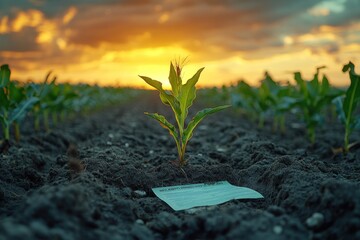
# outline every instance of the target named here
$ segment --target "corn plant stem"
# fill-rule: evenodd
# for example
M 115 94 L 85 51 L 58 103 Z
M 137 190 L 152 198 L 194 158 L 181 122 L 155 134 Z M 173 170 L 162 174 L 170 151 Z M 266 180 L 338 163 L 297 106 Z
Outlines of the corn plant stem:
M 312 145 L 313 144 L 315 143 L 315 131 L 314 127 L 308 127 L 307 134 L 308 132 L 308 136 Z
M 9 127 L 3 124 L 3 128 L 4 138 L 5 140 L 9 141 L 10 135 L 10 131 Z
M 282 114 L 280 117 L 280 131 L 281 133 L 285 133 L 286 132 L 285 123 L 285 116 Z
M 36 131 L 39 131 L 40 129 L 40 119 L 39 114 L 37 114 L 34 121 L 34 127 Z
M 186 143 L 184 144 L 182 140 L 183 139 L 184 129 L 185 121 L 185 117 L 180 116 L 180 119 L 176 118 L 178 126 L 179 132 L 179 137 L 178 141 L 179 145 L 178 149 L 179 161 L 179 166 L 181 167 L 185 165 L 186 163 L 185 159 Z
M 49 124 L 49 120 L 48 111 L 45 110 L 43 113 L 44 126 L 45 126 L 46 131 L 49 131 L 50 129 Z
M 179 161 L 179 165 L 182 166 L 184 166 L 186 164 L 185 155 L 186 148 L 186 144 L 182 144 L 181 153 Z
M 180 146 L 179 140 L 174 137 L 174 139 L 176 143 L 178 154 L 179 158 L 179 162 L 181 162 L 182 154 L 181 156 L 182 151 L 181 144 Z
M 19 142 L 20 140 L 20 135 L 21 137 L 20 132 L 20 127 L 19 123 L 15 122 L 14 123 L 14 128 L 15 138 L 16 142 Z
M 264 116 L 260 115 L 259 117 L 258 128 L 261 129 L 264 127 L 264 120 L 265 122 Z

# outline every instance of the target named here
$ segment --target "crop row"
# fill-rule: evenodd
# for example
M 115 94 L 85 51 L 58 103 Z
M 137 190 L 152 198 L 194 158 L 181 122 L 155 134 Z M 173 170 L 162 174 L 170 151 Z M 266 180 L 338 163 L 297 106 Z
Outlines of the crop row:
M 109 104 L 123 102 L 138 92 L 130 89 L 93 86 L 82 84 L 74 85 L 66 83 L 56 83 L 56 77 L 49 72 L 42 83 L 21 83 L 10 79 L 11 73 L 9 65 L 2 65 L 0 69 L 0 120 L 3 136 L 2 146 L 9 145 L 10 135 L 10 128 L 13 127 L 14 137 L 17 142 L 20 138 L 20 127 L 25 118 L 33 119 L 34 131 L 38 131 L 42 128 L 49 132 L 50 127 L 49 123 L 51 119 L 52 125 L 56 125 L 59 121 L 63 121 L 69 117 L 94 110 Z
M 331 115 L 338 116 L 345 129 L 344 134 L 344 145 L 342 150 L 347 153 L 352 145 L 349 141 L 350 134 L 356 129 L 360 129 L 360 116 L 354 116 L 359 112 L 358 105 L 360 98 L 360 76 L 355 73 L 355 65 L 351 62 L 343 67 L 342 71 L 348 74 L 352 84 L 346 89 L 336 88 L 331 86 L 325 74 L 319 73 L 324 67 L 317 68 L 312 80 L 304 80 L 300 72 L 295 72 L 294 75 L 295 84 L 293 85 L 288 82 L 284 84 L 276 81 L 266 72 L 264 78 L 258 87 L 251 86 L 244 81 L 240 81 L 235 85 L 218 89 L 211 89 L 203 94 L 217 97 L 219 101 L 226 101 L 241 112 L 248 116 L 251 120 L 257 122 L 259 128 L 263 128 L 265 122 L 272 122 L 272 127 L 274 131 L 285 133 L 286 119 L 290 112 L 297 114 L 305 125 L 307 134 L 309 141 L 313 144 L 316 139 L 316 129 L 322 125 L 330 110 Z

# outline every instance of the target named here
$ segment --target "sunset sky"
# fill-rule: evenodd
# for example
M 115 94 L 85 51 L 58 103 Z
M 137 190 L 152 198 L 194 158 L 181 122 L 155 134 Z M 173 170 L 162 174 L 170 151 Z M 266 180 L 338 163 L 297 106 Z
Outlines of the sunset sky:
M 340 71 L 342 66 L 350 60 L 357 66 L 357 72 L 360 72 L 360 0 L 331 0 L 327 1 L 315 0 L 292 1 L 286 0 L 223 0 L 194 1 L 190 0 L 76 0 L 0 0 L 0 64 L 10 64 L 14 78 L 21 80 L 33 79 L 40 82 L 49 70 L 53 70 L 61 81 L 86 82 L 90 83 L 140 86 L 144 83 L 137 75 L 143 75 L 167 82 L 169 61 L 181 57 L 188 57 L 189 61 L 184 70 L 184 80 L 189 78 L 198 68 L 206 67 L 199 83 L 203 86 L 229 84 L 243 78 L 251 83 L 257 83 L 266 69 L 277 80 L 293 80 L 292 72 L 300 70 L 309 80 L 317 66 L 326 65 L 326 72 L 332 84 L 345 85 L 349 83 L 348 77 Z

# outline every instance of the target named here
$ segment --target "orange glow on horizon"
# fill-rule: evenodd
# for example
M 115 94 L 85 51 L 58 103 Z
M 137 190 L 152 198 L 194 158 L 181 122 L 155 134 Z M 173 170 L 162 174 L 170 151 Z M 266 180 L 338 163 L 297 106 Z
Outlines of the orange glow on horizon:
M 98 4 L 63 3 L 58 11 L 46 4 L 25 8 L 10 8 L 0 16 L 0 64 L 9 64 L 14 78 L 23 81 L 30 79 L 40 82 L 49 70 L 53 70 L 58 76 L 59 81 L 75 83 L 82 82 L 101 85 L 129 86 L 149 88 L 138 75 L 147 76 L 162 82 L 165 88 L 169 88 L 168 78 L 170 61 L 180 58 L 188 57 L 189 63 L 185 66 L 183 80 L 188 80 L 200 67 L 205 67 L 197 85 L 205 87 L 229 85 L 243 79 L 255 86 L 263 77 L 264 72 L 268 71 L 275 80 L 294 82 L 292 72 L 301 71 L 306 79 L 311 79 L 317 66 L 328 66 L 324 71 L 334 86 L 343 86 L 349 84 L 348 76 L 341 71 L 343 65 L 351 61 L 356 65 L 356 71 L 360 73 L 360 42 L 360 21 L 356 19 L 332 25 L 330 19 L 340 14 L 351 15 L 345 1 L 332 1 L 314 4 L 305 8 L 297 15 L 281 16 L 290 21 L 279 21 L 278 13 L 265 1 L 260 4 L 253 2 L 251 12 L 240 3 L 235 7 L 229 2 L 205 1 L 201 3 L 183 0 L 154 2 L 150 1 L 129 1 L 108 3 L 106 0 Z M 301 21 L 312 18 L 313 22 Z

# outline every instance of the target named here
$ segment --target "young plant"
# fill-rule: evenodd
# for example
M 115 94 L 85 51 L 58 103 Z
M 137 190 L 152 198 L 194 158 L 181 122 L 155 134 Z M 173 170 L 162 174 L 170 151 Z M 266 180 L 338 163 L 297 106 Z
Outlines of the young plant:
M 267 100 L 269 107 L 274 115 L 273 124 L 273 131 L 277 131 L 279 127 L 281 133 L 285 133 L 285 113 L 291 110 L 295 106 L 297 101 L 294 97 L 290 97 L 293 95 L 293 87 L 289 85 L 284 86 L 280 84 L 272 79 L 268 72 L 266 72 L 265 77 L 261 84 L 260 89 L 265 100 Z
M 14 82 L 10 81 L 11 72 L 7 64 L 0 67 L 0 123 L 1 123 L 4 136 L 5 144 L 8 144 L 10 137 L 10 127 L 14 122 L 17 127 L 16 135 L 17 139 L 20 135 L 18 125 L 23 119 L 27 113 L 36 102 L 38 102 L 38 99 L 34 97 L 26 98 L 22 88 L 17 86 Z
M 199 111 L 185 127 L 185 122 L 188 115 L 188 110 L 196 97 L 196 90 L 195 86 L 199 79 L 200 75 L 204 68 L 199 69 L 193 77 L 184 84 L 183 85 L 181 75 L 182 67 L 176 62 L 175 67 L 171 61 L 170 66 L 169 81 L 171 85 L 171 91 L 165 91 L 162 86 L 162 83 L 145 76 L 140 76 L 145 82 L 159 91 L 161 100 L 165 105 L 169 105 L 174 113 L 177 124 L 177 128 L 172 124 L 163 116 L 156 113 L 151 113 L 145 112 L 145 114 L 157 120 L 161 126 L 168 130 L 170 134 L 174 139 L 176 143 L 179 158 L 178 163 L 180 167 L 184 166 L 187 162 L 185 158 L 185 152 L 188 142 L 191 138 L 195 127 L 208 115 L 230 107 L 230 105 L 226 105 L 213 108 L 207 108 Z
M 335 105 L 336 105 L 338 114 L 341 121 L 345 125 L 344 145 L 343 150 L 346 154 L 348 152 L 351 145 L 349 142 L 349 137 L 351 133 L 352 133 L 354 129 L 360 129 L 360 116 L 354 117 L 354 113 L 358 104 L 360 101 L 360 75 L 356 74 L 354 68 L 355 68 L 354 63 L 350 62 L 343 67 L 342 71 L 345 72 L 349 71 L 349 75 L 351 82 L 349 87 L 346 92 L 344 102 L 341 97 L 337 97 L 334 101 Z
M 41 84 L 37 84 L 33 83 L 28 86 L 27 93 L 29 97 L 34 97 L 40 100 L 34 104 L 32 108 L 32 112 L 34 115 L 34 129 L 37 131 L 41 130 L 40 129 L 40 121 L 41 117 L 43 117 L 44 125 L 47 131 L 49 130 L 48 117 L 49 105 L 51 104 L 51 100 L 49 96 L 52 90 L 55 86 L 56 77 L 54 77 L 50 82 L 49 79 L 51 75 L 51 70 L 46 76 L 44 82 Z
M 258 122 L 258 128 L 262 128 L 264 124 L 265 114 L 267 107 L 266 105 L 261 105 L 260 102 L 259 90 L 256 88 L 251 86 L 247 83 L 241 79 L 235 87 L 231 95 L 231 101 L 233 105 L 237 107 L 243 111 L 254 121 Z
M 322 80 L 323 81 L 319 81 L 319 72 L 323 67 L 319 67 L 314 75 L 314 77 L 311 81 L 307 81 L 303 80 L 300 72 L 295 72 L 294 77 L 297 84 L 300 97 L 299 98 L 297 104 L 301 109 L 303 113 L 304 120 L 306 125 L 308 137 L 309 137 L 311 144 L 315 144 L 315 130 L 323 121 L 323 117 L 321 113 L 325 107 L 329 105 L 333 99 L 341 94 L 341 92 L 336 90 L 331 87 L 327 78 L 324 74 Z

